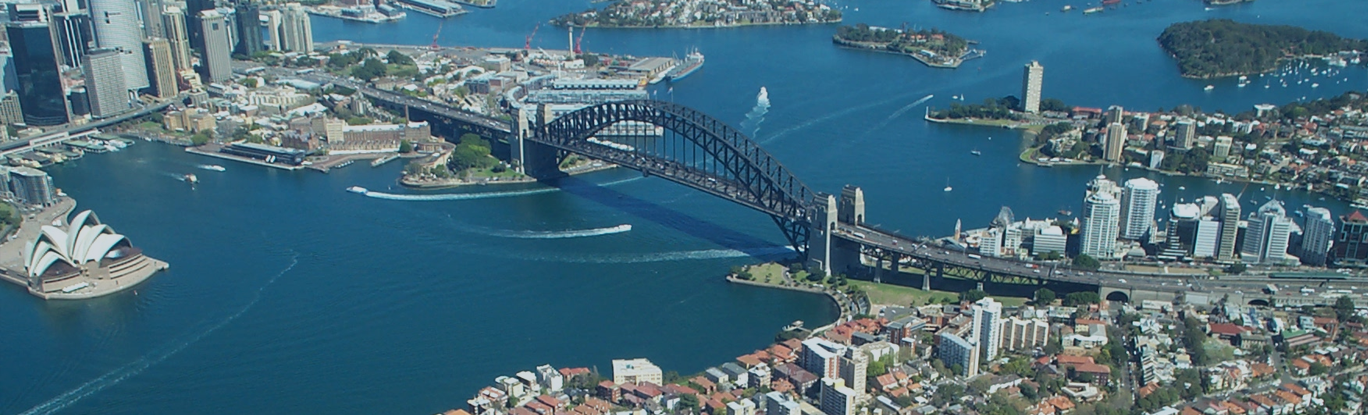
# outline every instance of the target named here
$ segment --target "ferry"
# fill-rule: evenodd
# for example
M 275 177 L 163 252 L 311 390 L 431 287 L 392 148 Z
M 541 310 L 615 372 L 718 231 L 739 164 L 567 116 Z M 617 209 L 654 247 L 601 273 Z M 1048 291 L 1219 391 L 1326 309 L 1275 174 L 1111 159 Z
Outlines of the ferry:
M 1091 14 L 1100 12 L 1104 10 L 1104 8 L 1102 7 L 1092 7 L 1094 8 L 1089 8 L 1084 10 L 1084 14 Z
M 690 75 L 701 67 L 704 63 L 704 55 L 695 50 L 688 54 L 683 62 L 668 72 L 665 78 L 667 82 L 676 82 L 681 80 Z
M 361 194 L 365 194 L 369 191 L 366 188 L 358 186 L 352 186 L 346 189 L 349 192 Z
M 183 176 L 184 181 L 188 182 L 189 183 L 194 184 L 198 182 L 198 177 L 194 174 L 187 174 Z
M 213 171 L 222 172 L 226 171 L 226 168 L 220 165 L 200 165 L 199 167 L 205 170 L 209 170 Z

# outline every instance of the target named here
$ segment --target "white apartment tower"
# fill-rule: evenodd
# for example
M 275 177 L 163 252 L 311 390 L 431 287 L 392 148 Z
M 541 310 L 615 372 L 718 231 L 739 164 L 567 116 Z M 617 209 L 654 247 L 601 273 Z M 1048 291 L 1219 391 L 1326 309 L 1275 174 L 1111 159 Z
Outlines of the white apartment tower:
M 1328 252 L 1331 247 L 1335 230 L 1335 223 L 1333 217 L 1327 208 L 1307 206 L 1304 212 L 1305 224 L 1303 228 L 1300 257 L 1302 263 L 1315 266 L 1325 266 Z
M 1136 178 L 1125 182 L 1122 199 L 1121 226 L 1121 238 L 1133 240 L 1138 240 L 1147 234 L 1152 226 L 1159 195 L 1159 187 L 1157 183 L 1147 178 Z
M 1044 67 L 1035 60 L 1024 66 L 1022 93 L 1021 99 L 1022 111 L 1030 113 L 1038 113 L 1041 99 Z
M 307 53 L 312 52 L 314 47 L 310 19 L 303 6 L 297 3 L 290 3 L 283 9 L 283 19 L 280 30 L 282 39 L 281 46 L 283 51 Z
M 1118 235 L 1120 214 L 1120 203 L 1111 192 L 1095 192 L 1085 200 L 1082 221 L 1082 238 L 1081 253 L 1100 259 L 1111 258 L 1116 251 L 1116 240 Z
M 1002 312 L 1002 304 L 991 298 L 983 298 L 973 304 L 971 308 L 973 315 L 973 331 L 971 336 L 976 340 L 985 360 L 996 359 L 1001 342 Z

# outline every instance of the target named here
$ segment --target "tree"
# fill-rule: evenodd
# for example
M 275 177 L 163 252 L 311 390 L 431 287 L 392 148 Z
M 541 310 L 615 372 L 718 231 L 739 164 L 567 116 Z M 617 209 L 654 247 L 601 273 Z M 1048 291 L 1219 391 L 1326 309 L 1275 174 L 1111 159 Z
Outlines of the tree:
M 258 82 L 257 78 L 253 77 L 249 77 L 242 80 L 242 85 L 248 88 L 255 88 L 258 86 Z
M 1034 298 L 1035 304 L 1040 305 L 1047 305 L 1052 303 L 1056 298 L 1056 293 L 1048 288 L 1042 288 L 1035 291 Z
M 1343 322 L 1348 321 L 1355 315 L 1355 304 L 1353 300 L 1347 296 L 1341 296 L 1336 299 L 1333 308 L 1339 321 Z
M 980 396 L 985 395 L 993 383 L 989 377 L 979 377 L 968 383 L 968 391 L 974 395 Z
M 1307 373 L 1311 376 L 1320 376 L 1325 374 L 1329 372 L 1329 367 L 1319 362 L 1312 362 Z
M 1225 272 L 1233 275 L 1237 275 L 1242 273 L 1246 271 L 1248 266 L 1243 263 L 1239 262 L 1232 264 L 1225 268 Z
M 1087 254 L 1079 254 L 1072 262 L 1073 266 L 1091 270 L 1096 270 L 1100 268 L 1101 264 L 1098 260 Z
M 700 403 L 698 397 L 692 394 L 680 394 L 677 411 L 682 412 L 687 411 L 695 414 L 699 413 Z
M 1019 387 L 1021 394 L 1027 399 L 1031 401 L 1036 401 L 1039 397 L 1039 393 L 1036 387 L 1028 383 L 1023 382 Z
M 1062 305 L 1070 307 L 1092 304 L 1097 304 L 1101 302 L 1101 299 L 1099 293 L 1088 291 L 1086 292 L 1076 292 L 1067 294 L 1062 301 Z
M 365 81 L 369 81 L 384 76 L 387 72 L 388 68 L 384 63 L 377 59 L 373 58 L 368 58 L 359 66 L 352 68 L 351 75 Z
M 407 55 L 400 52 L 396 50 L 392 50 L 386 55 L 386 59 L 390 64 L 399 65 L 413 65 L 415 64 L 412 58 Z
M 399 147 L 399 153 L 411 153 L 414 149 L 413 143 L 408 140 L 402 140 Z
M 984 291 L 975 289 L 960 293 L 959 298 L 961 302 L 976 302 L 988 296 L 988 294 Z
M 946 383 L 941 385 L 940 385 L 932 397 L 932 403 L 937 407 L 956 401 L 965 394 L 965 387 L 956 383 Z
M 212 138 L 206 131 L 201 131 L 191 136 L 190 140 L 192 144 L 197 146 L 207 144 Z

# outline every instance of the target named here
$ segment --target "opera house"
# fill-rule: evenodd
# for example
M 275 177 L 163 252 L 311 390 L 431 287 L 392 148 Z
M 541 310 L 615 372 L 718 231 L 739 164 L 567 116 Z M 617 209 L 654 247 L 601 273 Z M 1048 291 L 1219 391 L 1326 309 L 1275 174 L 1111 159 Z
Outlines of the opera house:
M 23 260 L 29 292 L 45 299 L 78 299 L 110 294 L 138 284 L 156 272 L 167 267 L 166 263 L 146 256 L 125 237 L 101 222 L 92 211 L 87 210 L 76 214 L 65 228 L 49 225 L 43 225 L 36 238 L 25 245 Z

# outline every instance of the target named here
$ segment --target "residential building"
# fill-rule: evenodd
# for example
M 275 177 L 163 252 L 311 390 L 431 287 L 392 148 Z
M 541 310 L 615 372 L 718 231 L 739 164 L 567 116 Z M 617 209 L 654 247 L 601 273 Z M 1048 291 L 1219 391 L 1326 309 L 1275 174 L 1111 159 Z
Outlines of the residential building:
M 151 93 L 158 98 L 166 99 L 176 96 L 179 91 L 176 78 L 175 70 L 170 42 L 163 38 L 153 38 L 145 41 L 148 72 L 151 77 Z
M 1044 67 L 1035 60 L 1024 66 L 1023 81 L 1021 99 L 1022 111 L 1030 113 L 1038 113 L 1041 99 Z
M 538 381 L 542 387 L 551 392 L 558 392 L 563 389 L 565 380 L 563 375 L 553 367 L 549 365 L 543 365 L 536 368 L 536 373 Z
M 747 399 L 742 399 L 744 400 L 730 402 L 726 404 L 727 410 L 727 415 L 755 415 L 756 407 L 754 401 Z
M 1121 238 L 1133 240 L 1138 240 L 1149 234 L 1154 221 L 1156 208 L 1160 191 L 1157 183 L 1147 178 L 1137 178 L 1125 181 L 1121 209 Z
M 1357 209 L 1353 212 L 1340 217 L 1340 224 L 1333 248 L 1334 254 L 1333 260 L 1336 265 L 1362 267 L 1368 264 L 1368 240 L 1364 240 L 1368 235 L 1368 217 Z
M 235 52 L 249 57 L 264 50 L 260 27 L 260 7 L 249 0 L 240 0 L 235 7 L 235 23 L 237 27 L 237 43 L 234 50 Z
M 938 357 L 946 367 L 953 367 L 957 365 L 963 370 L 962 374 L 966 377 L 972 377 L 978 375 L 979 357 L 980 353 L 978 345 L 948 331 L 944 331 L 939 334 L 939 344 L 937 349 Z
M 191 50 L 185 11 L 178 7 L 170 6 L 163 11 L 163 28 L 170 46 L 175 71 L 179 72 L 192 69 L 191 64 Z
M 858 347 L 847 348 L 847 355 L 841 358 L 840 376 L 855 393 L 857 398 L 862 397 L 866 391 L 867 373 L 870 357 L 862 348 Z
M 1216 260 L 1222 262 L 1231 262 L 1235 260 L 1236 246 L 1241 209 L 1239 201 L 1234 195 L 1227 193 L 1221 195 L 1219 208 L 1221 226 L 1216 248 Z
M 800 405 L 787 395 L 780 392 L 770 392 L 765 395 L 765 415 L 800 415 Z
M 844 380 L 839 378 L 823 378 L 820 393 L 820 410 L 826 415 L 853 415 L 856 408 L 856 392 L 850 388 L 846 386 Z
M 1226 158 L 1229 156 L 1233 140 L 1232 137 L 1226 136 L 1218 136 L 1213 143 L 1213 150 L 1212 155 L 1213 157 Z
M 29 206 L 49 206 L 56 201 L 56 192 L 51 178 L 46 172 L 28 167 L 14 167 L 9 169 L 9 179 L 10 191 L 19 202 Z
M 1004 236 L 1001 228 L 993 227 L 983 232 L 981 238 L 979 246 L 979 254 L 986 256 L 997 257 L 1002 256 Z
M 6 31 L 12 53 L 16 77 L 25 81 L 17 82 L 16 90 L 24 124 L 31 126 L 48 126 L 59 125 L 69 121 L 70 108 L 66 99 L 58 66 L 58 48 L 54 32 L 46 19 L 39 21 L 12 21 L 6 24 Z M 11 5 L 11 20 L 15 19 L 14 9 L 19 5 Z
M 1124 116 L 1125 112 L 1124 107 L 1117 105 L 1113 105 L 1108 107 L 1103 116 L 1103 120 L 1104 124 L 1109 125 L 1117 123 L 1124 123 Z
M 1106 139 L 1104 147 L 1104 159 L 1109 162 L 1121 162 L 1123 151 L 1126 145 L 1127 133 L 1125 125 L 1118 122 L 1109 124 L 1107 128 Z
M 1081 253 L 1100 259 L 1109 259 L 1115 254 L 1120 215 L 1120 203 L 1111 192 L 1095 192 L 1084 201 L 1084 208 L 1082 214 L 1082 236 Z
M 1038 347 L 1043 347 L 1048 343 L 1049 325 L 1047 321 L 1039 319 L 1026 319 L 1013 316 L 1007 319 L 1003 324 L 1001 349 L 1012 351 L 1031 351 Z
M 1248 225 L 1241 252 L 1241 257 L 1245 262 L 1252 263 L 1276 264 L 1284 262 L 1287 258 L 1287 249 L 1290 236 L 1296 227 L 1295 223 L 1287 217 L 1281 201 L 1274 199 L 1261 206 L 1256 213 L 1250 215 Z
M 846 354 L 846 346 L 821 338 L 815 337 L 802 341 L 803 349 L 800 361 L 802 368 L 814 374 L 820 378 L 840 378 L 841 357 Z
M 87 0 L 92 20 L 96 43 L 100 48 L 116 50 L 121 61 L 120 69 L 123 73 L 123 84 L 129 90 L 140 90 L 150 85 L 146 67 L 144 49 L 142 44 L 143 34 L 139 22 L 139 12 L 135 2 L 127 0 Z
M 262 12 L 266 17 L 266 28 L 267 36 L 264 40 L 266 49 L 272 51 L 280 52 L 283 51 L 282 47 L 281 30 L 283 22 L 283 13 L 279 10 L 269 10 Z
M 1328 209 L 1319 207 L 1313 207 L 1307 206 L 1303 212 L 1304 222 L 1299 258 L 1303 264 L 1315 266 L 1325 266 L 1327 262 L 1327 257 L 1334 239 L 1335 224 L 1332 216 Z
M 225 82 L 231 79 L 231 51 L 229 39 L 229 29 L 226 17 L 215 10 L 208 10 L 201 13 L 199 19 L 201 24 L 200 31 L 203 37 L 204 45 L 201 54 L 201 72 L 205 81 L 209 83 Z
M 1204 216 L 1198 223 L 1193 245 L 1192 254 L 1193 258 L 1215 258 L 1222 234 L 1222 226 L 1221 222 L 1209 216 Z
M 618 384 L 630 382 L 650 382 L 657 385 L 663 384 L 663 374 L 660 368 L 656 366 L 648 360 L 643 358 L 636 359 L 616 359 L 612 361 L 613 371 L 613 383 Z
M 119 50 L 106 48 L 88 51 L 83 69 L 92 117 L 105 118 L 123 113 L 131 109 L 129 101 L 129 94 L 124 82 L 124 76 L 126 72 L 119 67 L 125 64 L 122 57 L 123 53 Z
M 1190 149 L 1196 144 L 1196 127 L 1194 119 L 1184 118 L 1175 123 L 1174 131 L 1174 147 L 1181 149 Z
M 288 3 L 283 10 L 283 18 L 281 26 L 281 46 L 283 51 L 292 52 L 309 53 L 313 51 L 314 45 L 310 18 L 303 6 L 297 3 Z
M 1063 255 L 1066 251 L 1067 237 L 1060 226 L 1051 226 L 1038 228 L 1033 238 L 1032 251 L 1032 255 L 1039 256 L 1053 252 Z
M 994 360 L 998 354 L 998 349 L 1001 343 L 1002 313 L 1002 304 L 989 297 L 975 302 L 971 307 L 973 318 L 973 330 L 972 335 L 980 349 L 983 360 Z

